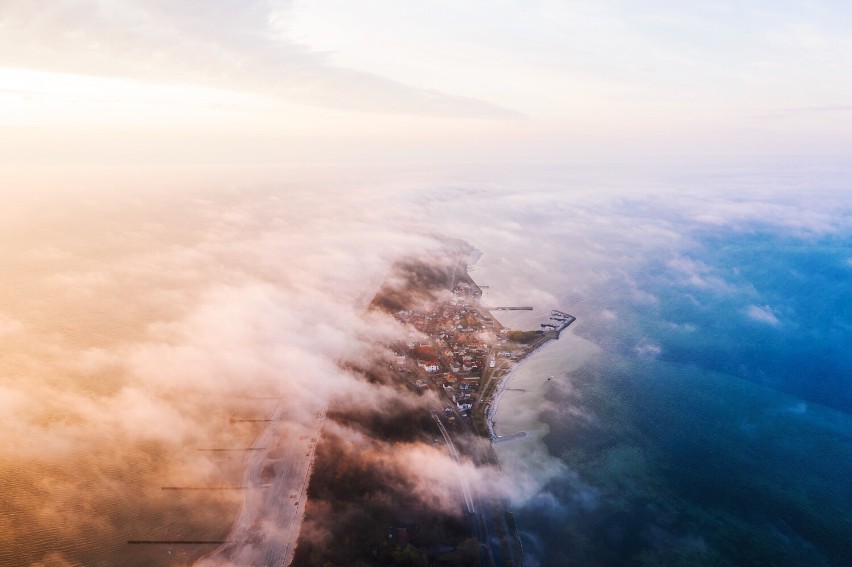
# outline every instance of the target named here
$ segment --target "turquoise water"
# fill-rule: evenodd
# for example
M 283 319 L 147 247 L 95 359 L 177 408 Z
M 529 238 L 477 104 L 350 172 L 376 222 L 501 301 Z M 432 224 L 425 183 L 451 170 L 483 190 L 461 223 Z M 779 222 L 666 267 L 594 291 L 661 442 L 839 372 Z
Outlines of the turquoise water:
M 560 385 L 547 394 L 551 403 L 541 418 L 551 429 L 545 440 L 549 451 L 567 465 L 570 472 L 557 478 L 518 512 L 531 565 L 852 565 L 852 322 L 852 235 L 840 231 L 822 235 L 796 234 L 759 225 L 738 230 L 684 227 L 689 244 L 650 259 L 630 277 L 614 278 L 597 297 L 578 302 L 576 312 L 590 322 L 577 332 L 602 346 L 604 351 L 581 368 L 559 376 Z M 614 317 L 594 317 L 603 305 Z

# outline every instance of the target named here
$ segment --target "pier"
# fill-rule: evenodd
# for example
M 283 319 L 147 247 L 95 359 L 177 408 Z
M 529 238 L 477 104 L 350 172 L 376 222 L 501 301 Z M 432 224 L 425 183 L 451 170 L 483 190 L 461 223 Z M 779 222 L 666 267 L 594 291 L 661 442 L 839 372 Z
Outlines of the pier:
M 250 447 L 248 448 L 198 448 L 197 451 L 208 452 L 236 452 L 259 451 L 266 451 L 268 448 L 258 448 Z
M 542 327 L 548 327 L 553 328 L 558 340 L 560 333 L 577 320 L 576 317 L 558 310 L 552 310 L 550 319 L 559 322 L 558 326 L 551 324 L 542 324 Z
M 498 443 L 517 439 L 522 438 L 527 436 L 527 433 L 523 431 L 517 433 L 509 435 L 499 436 L 495 435 L 492 439 L 492 443 Z

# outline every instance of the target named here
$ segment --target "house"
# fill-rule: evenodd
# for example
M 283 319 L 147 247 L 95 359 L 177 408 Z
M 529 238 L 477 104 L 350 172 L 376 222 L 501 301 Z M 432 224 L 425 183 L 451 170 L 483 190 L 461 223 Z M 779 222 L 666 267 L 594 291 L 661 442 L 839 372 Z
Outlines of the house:
M 440 368 L 437 361 L 431 360 L 422 364 L 421 367 L 427 372 L 432 373 L 439 372 Z

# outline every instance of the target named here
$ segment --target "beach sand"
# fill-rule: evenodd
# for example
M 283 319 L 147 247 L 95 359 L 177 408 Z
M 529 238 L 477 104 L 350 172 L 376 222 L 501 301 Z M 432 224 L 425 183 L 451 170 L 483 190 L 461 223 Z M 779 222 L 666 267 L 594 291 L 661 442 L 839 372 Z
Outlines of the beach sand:
M 570 387 L 568 373 L 578 368 L 600 352 L 600 347 L 574 334 L 579 321 L 563 332 L 559 340 L 551 341 L 520 362 L 501 382 L 489 415 L 489 426 L 495 435 L 504 436 L 525 432 L 527 436 L 493 444 L 501 467 L 512 487 L 513 505 L 519 505 L 535 495 L 547 481 L 565 467 L 557 458 L 549 454 L 543 440 L 549 431 L 549 427 L 538 419 L 547 402 L 546 396 L 549 389 Z

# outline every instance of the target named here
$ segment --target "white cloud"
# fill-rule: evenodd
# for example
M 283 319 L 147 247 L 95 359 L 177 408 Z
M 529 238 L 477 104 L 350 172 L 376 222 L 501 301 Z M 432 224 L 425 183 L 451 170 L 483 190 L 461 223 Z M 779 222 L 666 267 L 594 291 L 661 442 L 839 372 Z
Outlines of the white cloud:
M 80 530 L 114 534 L 110 521 L 96 527 L 73 520 L 83 508 L 93 523 L 130 513 L 127 506 L 160 506 L 157 496 L 116 500 L 115 493 L 130 483 L 145 493 L 166 483 L 227 484 L 240 476 L 239 461 L 216 462 L 196 448 L 251 443 L 258 431 L 230 423 L 228 413 L 258 417 L 268 414 L 270 403 L 250 397 L 280 397 L 288 427 L 299 430 L 333 396 L 365 388 L 342 364 L 365 363 L 381 353 L 379 345 L 402 332 L 391 319 L 363 315 L 359 296 L 384 275 L 394 258 L 411 251 L 426 253 L 439 244 L 413 230 L 407 216 L 380 211 L 363 215 L 350 213 L 371 200 L 371 192 L 346 186 L 327 194 L 327 205 L 310 192 L 278 188 L 247 194 L 226 191 L 190 192 L 132 194 L 105 192 L 96 199 L 80 193 L 49 193 L 50 208 L 37 198 L 31 203 L 16 202 L 14 218 L 28 219 L 39 231 L 17 230 L 23 253 L 3 258 L 12 268 L 6 278 L 0 336 L 6 343 L 0 365 L 0 405 L 8 422 L 0 435 L 5 462 L 24 470 L 37 461 L 40 469 L 25 482 L 41 495 L 35 501 L 26 487 L 5 495 L 7 505 L 18 511 L 20 521 L 1 538 L 5 545 L 49 533 L 58 541 L 78 541 Z M 68 254 L 32 254 L 37 250 L 67 249 Z M 221 512 L 219 496 L 209 503 Z M 60 275 L 50 275 L 62 261 Z
M 712 290 L 721 293 L 730 291 L 731 287 L 724 279 L 714 273 L 713 269 L 703 262 L 692 258 L 679 256 L 667 261 L 667 265 L 674 273 L 679 274 L 681 283 L 700 288 Z
M 263 189 L 216 169 L 204 183 L 207 192 L 128 189 L 137 180 L 126 171 L 103 192 L 86 190 L 20 204 L 0 227 L 3 236 L 15 222 L 26 253 L 17 260 L 28 270 L 8 269 L 9 319 L 16 345 L 0 362 L 0 370 L 12 378 L 0 392 L 0 404 L 10 417 L 1 435 L 7 462 L 39 458 L 63 465 L 85 452 L 84 473 L 55 483 L 65 494 L 51 510 L 52 522 L 74 517 L 74 497 L 84 492 L 93 509 L 115 495 L 114 484 L 84 484 L 108 473 L 121 477 L 134 462 L 152 463 L 150 444 L 156 445 L 156 466 L 143 474 L 147 486 L 170 474 L 186 479 L 215 477 L 216 467 L 205 457 L 182 449 L 251 438 L 226 421 L 231 409 L 262 416 L 267 407 L 240 395 L 284 394 L 294 423 L 311 415 L 311 410 L 334 393 L 381 404 L 384 395 L 352 381 L 337 362 L 367 357 L 374 342 L 398 335 L 393 323 L 382 318 L 361 319 L 359 303 L 384 276 L 393 259 L 412 250 L 426 254 L 438 244 L 423 233 L 466 237 L 486 253 L 473 275 L 505 298 L 550 309 L 578 298 L 601 319 L 618 322 L 620 313 L 605 308 L 623 299 L 606 295 L 616 288 L 651 306 L 658 300 L 642 291 L 634 276 L 652 258 L 676 258 L 672 268 L 706 279 L 707 266 L 693 261 L 682 262 L 692 225 L 677 226 L 672 219 L 689 215 L 697 201 L 715 207 L 727 197 L 635 195 L 633 182 L 595 192 L 587 180 L 528 170 L 503 177 L 506 170 L 497 169 L 440 183 L 428 175 L 387 169 L 375 178 L 350 171 L 330 173 L 332 191 L 322 184 L 319 170 L 303 178 L 288 169 L 263 174 Z M 547 456 L 549 469 L 532 460 L 515 493 L 527 498 L 541 489 L 540 479 L 566 472 Z M 744 216 L 717 217 L 723 227 L 777 216 L 776 208 L 760 208 L 756 198 Z M 781 324 L 773 307 L 750 305 L 742 313 L 769 325 Z M 784 220 L 794 208 L 827 207 L 805 195 L 784 204 Z M 647 340 L 634 345 L 638 357 L 659 357 L 663 348 Z M 844 208 L 822 218 L 828 226 L 841 227 Z M 419 463 L 431 462 L 431 453 L 405 453 Z M 154 181 L 168 186 L 172 170 Z M 450 470 L 442 460 L 439 475 Z M 20 521 L 17 531 L 33 525 Z
M 24 325 L 18 320 L 11 317 L 0 314 L 0 336 L 9 335 L 20 333 L 24 330 Z
M 173 84 L 191 84 L 254 92 L 299 103 L 373 113 L 394 113 L 460 117 L 517 118 L 521 114 L 485 101 L 405 84 L 371 73 L 334 66 L 324 53 L 313 51 L 281 35 L 273 24 L 288 16 L 290 1 L 253 0 L 239 3 L 186 1 L 181 3 L 122 0 L 106 4 L 92 0 L 59 0 L 48 5 L 36 6 L 27 2 L 6 2 L 0 19 L 4 32 L 0 38 L 0 65 L 47 69 L 61 72 L 117 77 Z
M 662 353 L 662 349 L 660 346 L 650 342 L 642 342 L 634 347 L 634 351 L 639 357 L 644 358 L 655 358 Z
M 774 326 L 780 325 L 780 321 L 775 314 L 775 310 L 768 305 L 761 306 L 751 305 L 745 310 L 748 317 L 756 321 Z

